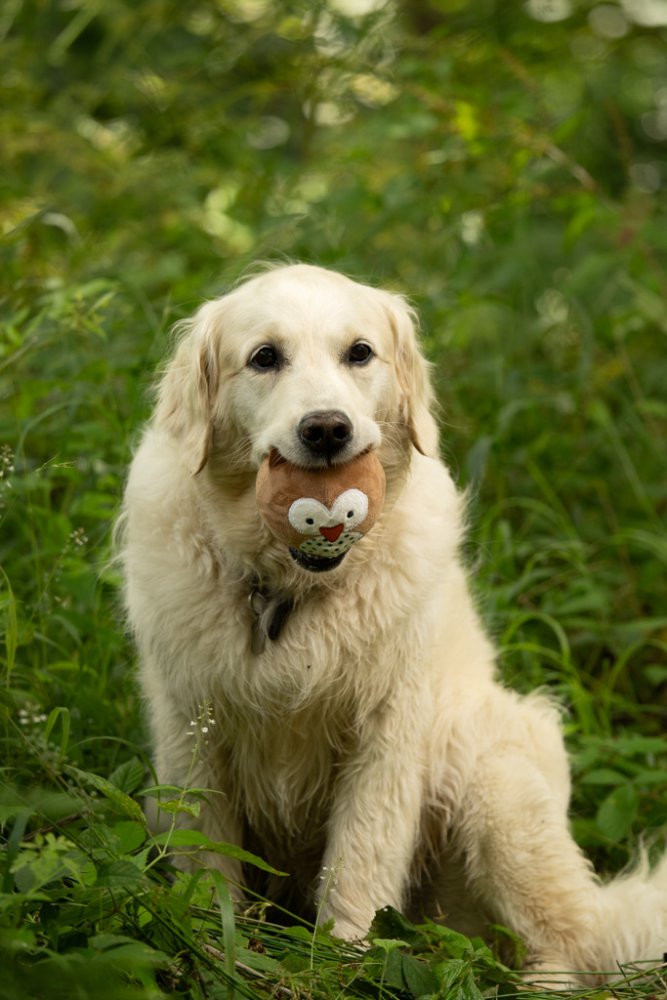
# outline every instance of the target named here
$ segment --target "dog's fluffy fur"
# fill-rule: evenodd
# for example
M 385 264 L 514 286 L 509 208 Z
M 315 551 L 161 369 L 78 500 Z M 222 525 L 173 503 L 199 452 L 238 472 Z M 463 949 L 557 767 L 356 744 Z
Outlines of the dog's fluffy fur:
M 458 555 L 462 531 L 462 502 L 439 456 L 428 372 L 416 342 L 414 317 L 402 298 L 313 266 L 295 265 L 265 271 L 201 309 L 182 329 L 178 347 L 160 382 L 157 407 L 134 459 L 126 491 L 122 531 L 127 610 L 140 652 L 142 686 L 149 709 L 159 781 L 212 789 L 197 823 L 211 839 L 245 845 L 290 875 L 291 896 L 313 901 L 343 939 L 364 938 L 376 909 L 387 904 L 443 919 L 467 933 L 480 932 L 492 921 L 508 925 L 526 941 L 529 965 L 536 969 L 615 970 L 619 962 L 660 959 L 667 946 L 667 861 L 602 885 L 568 831 L 569 772 L 556 707 L 541 693 L 522 698 L 497 682 L 494 649 L 480 624 Z M 313 573 L 299 566 L 261 523 L 255 505 L 256 470 L 271 448 L 298 465 L 318 464 L 296 430 L 303 415 L 322 410 L 344 412 L 353 434 L 334 460 L 342 462 L 373 447 L 387 472 L 387 504 L 372 531 L 329 573 Z M 279 637 L 253 654 L 250 637 L 257 624 L 248 596 L 259 587 L 268 599 L 294 603 Z M 207 705 L 214 721 L 194 758 L 190 725 Z M 213 853 L 206 858 L 239 886 L 243 875 L 237 863 Z M 349 350 L 360 340 L 373 350 L 365 364 Z

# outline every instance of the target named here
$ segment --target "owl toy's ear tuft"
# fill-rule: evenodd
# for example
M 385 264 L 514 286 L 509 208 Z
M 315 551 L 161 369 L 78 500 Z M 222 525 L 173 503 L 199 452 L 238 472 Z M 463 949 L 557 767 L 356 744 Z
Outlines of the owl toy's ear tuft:
M 286 545 L 298 563 L 308 570 L 321 571 L 339 565 L 347 551 L 371 529 L 383 505 L 385 489 L 384 470 L 373 452 L 364 453 L 345 465 L 319 469 L 302 469 L 283 460 L 273 452 L 263 463 L 258 473 L 256 488 L 258 511 L 274 536 Z

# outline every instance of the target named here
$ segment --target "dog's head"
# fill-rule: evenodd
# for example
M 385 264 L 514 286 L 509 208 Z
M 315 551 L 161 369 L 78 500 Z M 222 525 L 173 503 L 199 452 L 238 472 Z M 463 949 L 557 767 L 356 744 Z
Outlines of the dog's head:
M 334 272 L 307 265 L 291 265 L 270 270 L 246 281 L 231 293 L 204 305 L 184 327 L 183 337 L 160 385 L 156 422 L 182 441 L 193 474 L 199 473 L 210 460 L 249 473 L 274 449 L 292 464 L 309 468 L 346 462 L 369 449 L 385 450 L 409 441 L 425 455 L 437 454 L 437 429 L 431 412 L 433 400 L 426 364 L 418 349 L 413 312 L 400 296 L 362 285 Z

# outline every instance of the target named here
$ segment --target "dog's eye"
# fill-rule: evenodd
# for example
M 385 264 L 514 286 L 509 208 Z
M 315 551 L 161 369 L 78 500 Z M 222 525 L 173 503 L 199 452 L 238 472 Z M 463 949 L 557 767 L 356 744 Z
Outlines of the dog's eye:
M 358 341 L 351 346 L 348 351 L 346 357 L 347 362 L 354 365 L 364 365 L 370 360 L 373 355 L 373 351 L 370 345 L 364 341 Z
M 253 352 L 248 362 L 249 366 L 257 370 L 264 371 L 279 368 L 282 360 L 280 355 L 276 348 L 271 345 L 262 345 Z

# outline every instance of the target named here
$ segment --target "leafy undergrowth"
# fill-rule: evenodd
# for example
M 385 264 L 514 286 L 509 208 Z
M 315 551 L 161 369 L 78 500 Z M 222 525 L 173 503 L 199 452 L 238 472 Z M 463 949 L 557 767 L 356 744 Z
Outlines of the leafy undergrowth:
M 539 996 L 525 975 L 514 973 L 496 957 L 500 953 L 513 964 L 522 961 L 521 942 L 503 928 L 496 928 L 497 950 L 430 921 L 416 926 L 390 907 L 378 912 L 364 947 L 335 941 L 327 932 L 279 915 L 260 899 L 236 914 L 224 878 L 201 868 L 189 875 L 172 866 L 173 855 L 196 856 L 201 850 L 219 852 L 271 871 L 262 860 L 236 848 L 211 842 L 198 832 L 170 830 L 151 836 L 136 797 L 146 772 L 139 758 L 130 759 L 105 778 L 66 763 L 60 740 L 36 746 L 36 761 L 55 778 L 55 786 L 36 786 L 26 795 L 4 784 L 0 794 L 0 820 L 10 832 L 4 856 L 0 900 L 0 948 L 3 1000 L 154 1000 L 164 997 L 216 1000 L 220 998 L 317 997 L 447 998 L 451 1000 L 481 1000 L 485 996 Z M 579 989 L 576 997 L 658 997 L 667 987 L 662 972 L 630 967 L 617 970 L 611 989 Z M 171 816 L 193 808 L 197 793 L 162 787 L 162 807 Z M 46 733 L 64 725 L 62 713 L 46 720 Z M 551 988 L 563 987 L 559 973 L 552 973 Z
M 418 306 L 443 412 L 443 452 L 470 501 L 468 564 L 483 614 L 499 646 L 503 677 L 520 691 L 543 687 L 561 699 L 573 763 L 573 832 L 601 872 L 621 870 L 643 841 L 657 853 L 667 825 L 667 476 L 667 340 L 664 27 L 656 4 L 580 2 L 304 0 L 142 0 L 142 4 L 13 1 L 0 14 L 0 117 L 4 162 L 0 219 L 0 683 L 1 795 L 0 1000 L 265 997 L 432 996 L 456 1000 L 527 992 L 486 947 L 429 924 L 416 929 L 385 913 L 366 952 L 345 946 L 256 902 L 250 913 L 235 916 L 222 883 L 170 872 L 164 839 L 150 838 L 139 803 L 151 774 L 131 647 L 124 633 L 110 536 L 134 439 L 149 409 L 151 375 L 169 349 L 169 325 L 224 289 L 254 260 L 293 258 L 320 263 L 407 294 Z M 665 978 L 630 968 L 620 973 L 615 998 L 666 997 Z M 520 960 L 520 944 L 499 930 L 499 952 L 510 966 Z M 163 806 L 176 816 L 187 802 L 173 789 Z
M 118 612 L 118 580 L 111 556 L 110 527 L 118 503 L 131 434 L 146 406 L 146 382 L 137 377 L 157 352 L 153 332 L 139 343 L 127 332 L 133 301 L 113 283 L 97 282 L 46 292 L 29 313 L 17 314 L 5 362 L 18 376 L 11 387 L 15 416 L 5 429 L 20 428 L 0 455 L 0 504 L 4 638 L 0 700 L 4 758 L 0 819 L 3 835 L 0 934 L 2 1000 L 129 1000 L 169 996 L 213 1000 L 218 997 L 438 996 L 459 1000 L 530 994 L 530 985 L 508 969 L 521 963 L 521 944 L 499 928 L 497 952 L 434 924 L 413 927 L 397 914 L 380 914 L 365 950 L 347 946 L 256 901 L 247 913 L 235 914 L 222 879 L 173 871 L 166 850 L 231 852 L 194 833 L 149 834 L 141 807 L 150 770 L 130 648 Z M 613 871 L 628 863 L 645 831 L 656 850 L 667 819 L 667 741 L 664 737 L 666 661 L 665 624 L 657 605 L 664 588 L 657 525 L 664 493 L 655 446 L 646 473 L 644 526 L 604 535 L 593 519 L 568 516 L 598 479 L 555 477 L 549 494 L 532 457 L 512 474 L 523 495 L 506 497 L 504 475 L 487 476 L 478 488 L 480 512 L 473 515 L 469 563 L 487 618 L 498 636 L 505 676 L 521 690 L 546 685 L 569 707 L 565 725 L 575 767 L 573 832 L 602 870 Z M 619 970 L 615 997 L 664 996 L 664 977 L 632 968 Z M 178 789 L 163 789 L 162 810 L 172 819 L 193 806 Z M 531 449 L 531 440 L 515 438 L 495 445 L 510 463 Z M 562 457 L 574 445 L 570 427 L 550 433 L 551 452 Z M 615 481 L 616 511 L 627 503 L 622 477 Z M 57 331 L 67 322 L 69 350 L 64 350 Z M 261 859 L 242 855 L 247 864 L 263 865 Z M 621 413 L 614 426 L 625 431 Z

